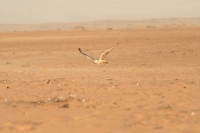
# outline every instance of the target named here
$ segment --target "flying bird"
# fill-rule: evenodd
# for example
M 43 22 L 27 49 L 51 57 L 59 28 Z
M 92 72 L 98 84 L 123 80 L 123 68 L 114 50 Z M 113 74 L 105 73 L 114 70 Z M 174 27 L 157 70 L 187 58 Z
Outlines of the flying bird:
M 117 43 L 116 45 L 110 48 L 103 52 L 99 58 L 100 59 L 95 59 L 95 58 L 86 54 L 82 52 L 80 48 L 79 49 L 80 53 L 87 57 L 89 59 L 94 60 L 92 61 L 96 64 L 106 63 L 107 64 L 110 62 L 105 61 L 106 55 L 108 55 L 110 51 L 111 50 L 120 43 Z

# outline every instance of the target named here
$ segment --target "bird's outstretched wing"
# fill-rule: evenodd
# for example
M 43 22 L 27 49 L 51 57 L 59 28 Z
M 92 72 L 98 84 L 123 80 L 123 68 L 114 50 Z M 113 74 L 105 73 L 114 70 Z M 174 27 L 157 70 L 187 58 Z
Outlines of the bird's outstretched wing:
M 116 45 L 110 48 L 103 52 L 99 58 L 100 60 L 104 60 L 107 54 L 109 54 L 110 50 L 112 49 L 120 43 L 117 43 Z
M 96 59 L 82 52 L 80 48 L 79 49 L 80 53 L 87 57 L 89 59 L 90 59 L 94 61 Z

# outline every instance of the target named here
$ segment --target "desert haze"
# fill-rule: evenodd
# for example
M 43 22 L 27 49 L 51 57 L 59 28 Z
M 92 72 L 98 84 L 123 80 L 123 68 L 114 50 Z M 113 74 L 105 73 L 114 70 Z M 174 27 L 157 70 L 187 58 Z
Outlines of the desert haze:
M 54 23 L 31 24 L 0 24 L 0 32 L 9 32 L 14 31 L 12 32 L 21 31 L 39 31 L 58 30 L 95 30 L 100 29 L 104 30 L 113 29 L 121 29 L 140 28 L 150 28 L 163 27 L 167 28 L 174 27 L 195 27 L 200 26 L 200 19 L 199 17 L 197 18 L 172 18 L 158 19 L 154 19 L 134 20 L 106 20 L 92 21 L 82 22 Z
M 0 132 L 5 133 L 17 133 L 21 132 L 32 133 L 56 133 L 58 132 L 81 133 L 85 132 L 90 133 L 169 133 L 200 133 L 200 127 L 200 33 L 199 18 L 193 19 L 166 19 L 137 21 L 100 21 L 94 22 L 66 24 L 16 25 L 0 25 L 0 114 Z M 111 63 L 97 65 L 82 55 L 78 50 L 79 47 L 86 53 L 96 58 L 105 50 L 113 46 L 118 43 L 120 43 L 107 55 L 106 60 Z

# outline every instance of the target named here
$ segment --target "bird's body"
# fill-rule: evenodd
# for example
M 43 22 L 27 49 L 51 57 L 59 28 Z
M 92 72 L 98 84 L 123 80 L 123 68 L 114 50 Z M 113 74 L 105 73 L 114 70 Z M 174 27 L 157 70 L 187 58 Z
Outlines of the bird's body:
M 112 49 L 119 44 L 118 42 L 118 44 L 110 48 L 103 52 L 99 58 L 100 59 L 96 59 L 82 52 L 80 48 L 79 49 L 80 53 L 87 57 L 88 58 L 92 60 L 94 60 L 92 61 L 96 64 L 106 63 L 107 64 L 110 62 L 105 61 L 105 58 L 108 53 L 109 55 L 110 50 Z
M 96 64 L 98 64 L 105 63 L 107 64 L 110 63 L 104 60 L 99 59 L 95 59 L 94 62 Z

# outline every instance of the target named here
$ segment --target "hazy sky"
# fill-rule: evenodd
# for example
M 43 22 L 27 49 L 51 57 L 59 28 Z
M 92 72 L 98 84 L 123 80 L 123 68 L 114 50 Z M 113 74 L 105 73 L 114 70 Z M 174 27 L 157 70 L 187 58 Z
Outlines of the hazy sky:
M 133 20 L 154 18 L 158 18 L 195 17 L 200 17 L 200 0 L 0 0 L 0 24 L 12 24 L 35 23 L 58 22 L 63 22 L 86 21 L 97 20 L 114 19 L 126 19 Z

